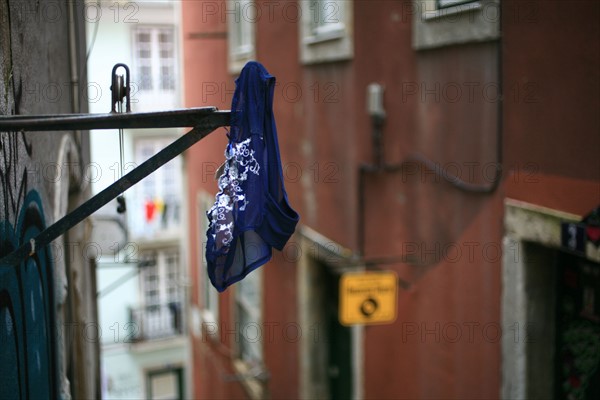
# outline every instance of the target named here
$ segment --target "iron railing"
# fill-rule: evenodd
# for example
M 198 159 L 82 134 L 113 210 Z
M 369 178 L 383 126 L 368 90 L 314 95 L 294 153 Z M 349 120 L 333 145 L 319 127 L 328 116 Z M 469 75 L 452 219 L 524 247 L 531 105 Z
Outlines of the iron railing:
M 135 329 L 133 340 L 137 342 L 172 337 L 182 335 L 184 331 L 182 316 L 182 305 L 178 302 L 172 302 L 167 304 L 151 305 L 130 309 L 130 319 Z

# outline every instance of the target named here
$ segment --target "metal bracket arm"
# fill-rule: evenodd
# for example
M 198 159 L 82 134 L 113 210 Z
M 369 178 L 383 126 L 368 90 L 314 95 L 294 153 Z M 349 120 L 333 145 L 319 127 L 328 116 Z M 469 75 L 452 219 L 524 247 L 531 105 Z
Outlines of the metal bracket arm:
M 0 131 L 30 130 L 85 129 L 106 129 L 123 127 L 132 128 L 189 126 L 193 121 L 194 128 L 179 138 L 130 172 L 41 232 L 29 243 L 22 244 L 19 248 L 0 260 L 0 266 L 9 266 L 16 265 L 24 260 L 38 248 L 44 247 L 141 180 L 211 133 L 217 128 L 230 125 L 230 111 L 216 111 L 216 107 L 152 113 L 61 116 L 41 117 L 1 117 L 0 122 Z M 132 118 L 144 114 L 148 115 L 140 119 Z
M 184 127 L 195 127 L 204 122 L 206 117 L 222 114 L 230 115 L 230 111 L 219 111 L 214 107 L 200 107 L 167 111 L 132 113 L 81 114 L 42 115 L 26 116 L 28 115 L 4 116 L 0 117 L 0 131 L 53 131 L 76 130 L 109 129 L 163 128 Z

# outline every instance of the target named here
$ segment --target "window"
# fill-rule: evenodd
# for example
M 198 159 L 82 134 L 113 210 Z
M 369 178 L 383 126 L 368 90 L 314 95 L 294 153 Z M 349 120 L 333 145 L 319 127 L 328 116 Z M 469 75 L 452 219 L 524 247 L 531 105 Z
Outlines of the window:
M 170 368 L 168 369 L 147 372 L 146 383 L 147 381 L 146 398 L 151 399 L 184 399 L 184 391 L 183 380 L 184 372 L 182 368 Z
M 130 219 L 130 233 L 137 238 L 155 238 L 159 235 L 163 238 L 167 235 L 173 236 L 178 234 L 181 223 L 180 218 L 183 187 L 181 180 L 182 169 L 180 156 L 172 160 L 142 180 L 133 190 L 134 198 L 128 204 L 128 215 Z M 158 137 L 160 138 L 142 138 L 134 141 L 135 164 L 139 165 L 171 143 L 174 139 L 170 138 Z
M 183 298 L 183 294 L 180 283 L 180 260 L 178 248 L 168 248 L 156 250 L 145 250 L 140 253 L 141 307 L 133 311 L 132 319 L 138 328 L 138 340 L 151 339 L 176 335 L 182 333 L 182 313 L 181 309 Z
M 343 60 L 352 58 L 353 54 L 352 22 L 353 2 L 345 0 L 306 0 L 301 2 L 301 14 L 302 18 L 300 39 L 301 61 L 306 64 L 322 62 Z
M 263 326 L 262 315 L 262 268 L 258 268 L 235 285 L 235 302 L 234 307 L 236 320 L 235 325 L 237 331 L 236 340 L 237 347 L 236 352 L 237 358 L 233 362 L 234 369 L 245 378 L 241 381 L 250 399 L 262 399 L 266 397 L 266 387 L 265 383 L 269 375 L 263 363 L 263 342 L 266 332 Z
M 219 314 L 218 292 L 212 285 L 208 277 L 206 257 L 206 233 L 208 229 L 208 220 L 206 213 L 212 206 L 214 199 L 205 192 L 199 192 L 197 196 L 198 222 L 198 241 L 203 244 L 199 250 L 198 261 L 198 273 L 201 291 L 200 296 L 200 305 L 202 309 L 202 319 L 204 323 L 216 324 L 218 322 Z M 214 328 L 209 331 L 216 333 Z
M 253 0 L 228 0 L 228 9 L 232 11 L 228 16 L 228 22 L 229 32 L 228 36 L 229 56 L 229 69 L 231 73 L 235 74 L 239 73 L 245 64 L 249 61 L 255 58 L 255 29 L 254 25 L 259 16 L 259 11 Z
M 493 40 L 499 38 L 500 7 L 499 0 L 416 0 L 413 15 L 413 48 L 418 49 L 425 49 L 457 44 Z
M 262 341 L 263 337 L 262 326 L 262 269 L 259 268 L 251 273 L 236 285 L 235 299 L 239 338 L 238 347 L 238 355 L 241 360 L 251 368 L 256 367 L 261 368 L 263 359 L 262 354 Z
M 436 0 L 438 10 L 439 9 L 455 6 L 460 4 L 471 3 L 475 3 L 478 1 L 476 0 Z
M 338 38 L 344 35 L 344 17 L 345 7 L 337 1 L 327 0 L 316 0 L 310 2 L 311 28 L 311 35 L 308 40 L 321 41 Z
M 145 107 L 170 107 L 174 106 L 177 77 L 175 34 L 173 27 L 165 26 L 155 27 L 143 26 L 134 28 L 133 33 L 134 68 L 132 72 L 132 101 L 138 100 L 139 105 Z
M 142 282 L 143 290 L 143 300 L 144 306 L 152 308 L 160 305 L 160 292 L 159 273 L 157 263 L 157 257 L 155 253 L 145 253 L 142 258 L 141 267 L 143 272 L 142 274 L 143 284 Z
M 180 270 L 179 253 L 177 247 L 163 250 L 152 250 L 142 252 L 140 258 L 143 295 L 143 305 L 150 308 L 172 303 L 180 303 L 182 299 L 182 294 L 180 284 Z

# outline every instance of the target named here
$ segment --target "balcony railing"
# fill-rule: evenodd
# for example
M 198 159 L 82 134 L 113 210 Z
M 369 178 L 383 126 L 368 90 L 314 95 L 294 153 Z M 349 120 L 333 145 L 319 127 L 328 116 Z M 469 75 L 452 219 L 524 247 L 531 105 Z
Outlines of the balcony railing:
M 140 308 L 130 309 L 131 322 L 137 327 L 137 331 L 134 337 L 134 341 L 144 341 L 171 337 L 183 334 L 182 308 L 181 303 L 175 302 L 165 304 L 145 306 Z

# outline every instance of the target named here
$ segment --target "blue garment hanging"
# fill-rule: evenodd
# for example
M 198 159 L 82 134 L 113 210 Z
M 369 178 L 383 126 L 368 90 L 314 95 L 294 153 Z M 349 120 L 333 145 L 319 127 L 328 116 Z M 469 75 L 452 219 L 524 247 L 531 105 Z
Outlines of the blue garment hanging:
M 248 62 L 237 79 L 232 105 L 231 128 L 228 145 L 225 151 L 225 160 L 223 172 L 218 181 L 219 189 L 215 203 L 207 213 L 209 221 L 206 254 L 209 278 L 216 289 L 221 293 L 230 285 L 242 279 L 249 273 L 270 260 L 273 247 L 281 251 L 295 229 L 299 216 L 289 205 L 284 186 L 276 127 L 272 108 L 275 80 L 259 62 Z

